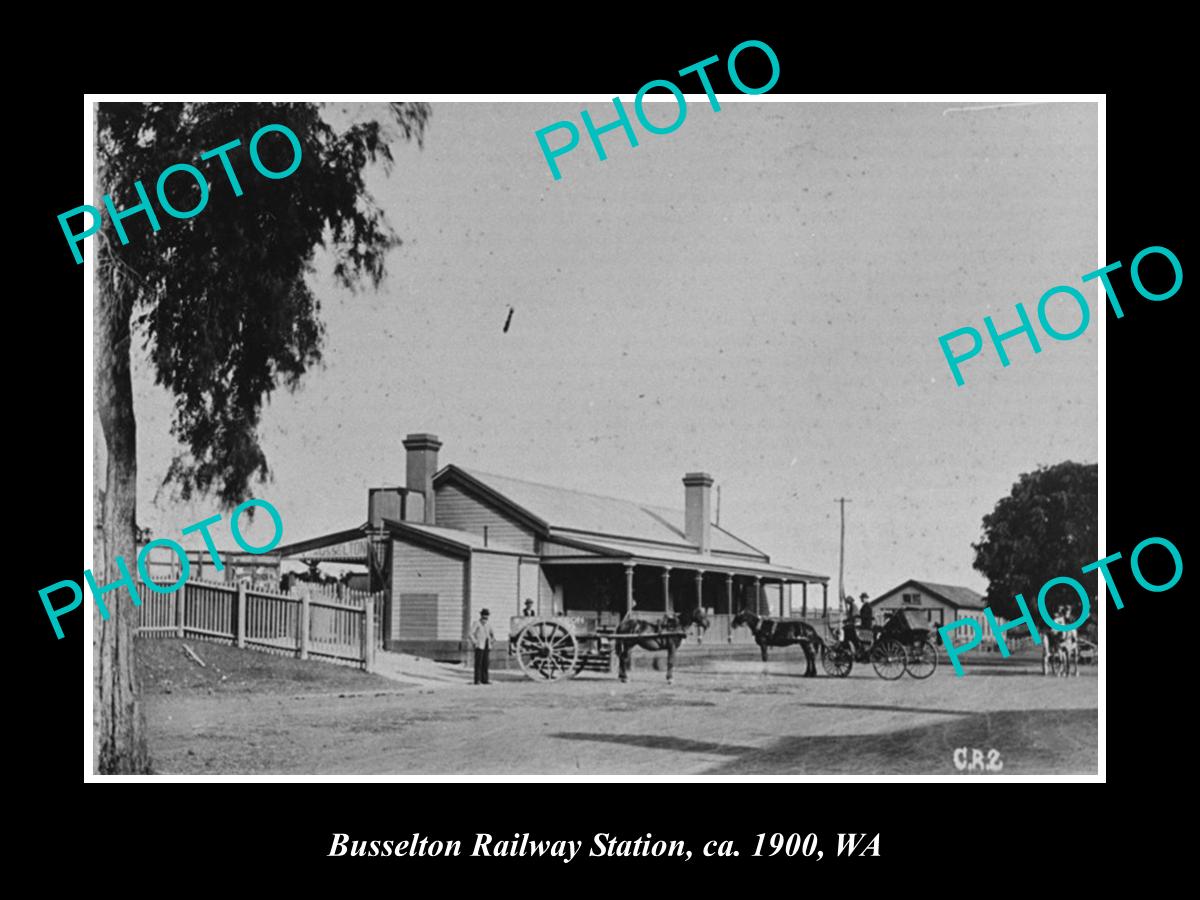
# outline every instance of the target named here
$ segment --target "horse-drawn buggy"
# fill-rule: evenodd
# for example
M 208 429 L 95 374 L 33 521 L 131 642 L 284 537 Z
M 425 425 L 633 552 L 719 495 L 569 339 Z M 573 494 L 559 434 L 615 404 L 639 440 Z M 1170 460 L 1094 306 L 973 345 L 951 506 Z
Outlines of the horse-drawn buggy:
M 816 676 L 815 656 L 819 650 L 825 672 L 829 675 L 843 678 L 849 675 L 855 662 L 863 663 L 870 662 L 879 676 L 889 680 L 896 680 L 906 671 L 915 678 L 923 679 L 933 674 L 937 664 L 937 652 L 927 623 L 914 612 L 906 610 L 899 611 L 881 627 L 856 627 L 857 644 L 843 635 L 842 640 L 825 641 L 810 621 L 803 618 L 782 618 L 764 617 L 743 609 L 732 621 L 732 627 L 746 626 L 751 630 L 761 651 L 763 662 L 767 661 L 769 647 L 783 647 L 798 643 L 803 648 L 807 665 L 805 676 Z
M 551 681 L 574 677 L 584 670 L 611 671 L 614 653 L 619 661 L 620 681 L 627 681 L 632 649 L 636 646 L 647 651 L 667 651 L 667 681 L 672 683 L 675 652 L 693 624 L 702 632 L 710 624 L 702 608 L 648 618 L 634 615 L 625 616 L 616 626 L 593 625 L 588 618 L 575 616 L 527 617 L 511 617 L 510 622 L 509 653 L 514 656 L 525 675 L 534 681 Z
M 863 663 L 870 662 L 878 675 L 887 680 L 899 679 L 906 671 L 913 678 L 923 679 L 932 675 L 939 660 L 929 624 L 912 610 L 898 610 L 883 625 L 870 628 L 854 627 L 857 644 L 846 637 L 835 643 L 822 646 L 822 665 L 828 675 L 839 677 L 849 676 L 855 662 Z

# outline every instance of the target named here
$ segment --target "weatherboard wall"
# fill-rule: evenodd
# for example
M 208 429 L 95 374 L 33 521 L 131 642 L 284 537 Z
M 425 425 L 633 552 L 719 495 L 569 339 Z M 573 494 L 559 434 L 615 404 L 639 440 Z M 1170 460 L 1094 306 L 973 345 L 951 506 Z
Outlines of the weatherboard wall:
M 438 526 L 469 532 L 482 537 L 486 532 L 488 540 L 507 547 L 534 553 L 536 540 L 533 531 L 494 507 L 468 495 L 456 485 L 448 484 L 438 488 L 436 492 L 436 517 Z
M 488 609 L 496 641 L 507 641 L 509 633 L 509 619 L 520 614 L 520 601 L 518 595 L 520 557 L 476 551 L 471 555 L 470 576 L 470 606 L 468 621 L 474 623 L 483 607 Z
M 461 640 L 463 636 L 463 615 L 465 562 L 463 558 L 399 541 L 393 541 L 392 600 L 393 608 L 391 641 Z

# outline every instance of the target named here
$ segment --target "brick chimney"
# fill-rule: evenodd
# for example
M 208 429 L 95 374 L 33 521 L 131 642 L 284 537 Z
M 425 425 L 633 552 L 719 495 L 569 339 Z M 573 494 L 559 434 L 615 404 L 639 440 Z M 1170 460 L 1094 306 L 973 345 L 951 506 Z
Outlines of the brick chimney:
M 698 545 L 701 553 L 708 553 L 711 548 L 711 489 L 713 482 L 713 477 L 705 472 L 687 473 L 682 480 L 685 486 L 685 534 L 688 541 Z
M 435 435 L 424 433 L 408 434 L 403 442 L 406 452 L 406 486 L 409 491 L 422 494 L 424 501 L 424 524 L 436 524 L 433 479 L 438 467 L 438 451 L 442 445 Z

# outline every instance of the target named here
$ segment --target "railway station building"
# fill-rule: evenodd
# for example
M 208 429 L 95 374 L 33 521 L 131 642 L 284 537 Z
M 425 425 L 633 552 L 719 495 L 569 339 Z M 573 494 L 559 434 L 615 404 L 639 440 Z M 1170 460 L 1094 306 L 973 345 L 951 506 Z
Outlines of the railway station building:
M 490 609 L 497 641 L 507 641 L 510 617 L 519 615 L 528 598 L 538 615 L 582 616 L 594 626 L 614 625 L 629 612 L 649 614 L 704 606 L 713 621 L 704 642 L 753 642 L 746 628 L 733 635 L 729 621 L 742 607 L 773 615 L 821 616 L 828 613 L 828 575 L 774 563 L 767 554 L 712 522 L 712 476 L 691 472 L 682 477 L 682 508 L 661 508 L 438 463 L 441 442 L 433 434 L 408 434 L 404 486 L 369 488 L 366 521 L 359 526 L 274 548 L 279 559 L 360 564 L 370 573 L 371 589 L 385 592 L 379 624 L 386 649 L 442 658 L 459 656 L 467 649 L 466 634 L 482 607 Z

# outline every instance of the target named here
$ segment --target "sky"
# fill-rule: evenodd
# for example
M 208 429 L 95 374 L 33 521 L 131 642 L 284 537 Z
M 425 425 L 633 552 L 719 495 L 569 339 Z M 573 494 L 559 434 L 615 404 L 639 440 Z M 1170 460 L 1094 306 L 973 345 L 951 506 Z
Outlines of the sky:
M 845 590 L 876 596 L 910 578 L 987 588 L 971 561 L 983 518 L 1023 472 L 1065 460 L 1097 461 L 1097 281 L 1083 286 L 1079 277 L 1109 261 L 1097 259 L 1097 126 L 1095 104 L 1040 104 L 964 111 L 973 103 L 875 104 L 723 102 L 719 112 L 690 94 L 687 118 L 671 135 L 651 135 L 635 123 L 637 148 L 618 129 L 603 136 L 609 158 L 599 162 L 579 121 L 582 107 L 601 125 L 614 117 L 606 103 L 435 103 L 423 147 L 397 143 L 394 170 L 371 169 L 367 186 L 404 243 L 387 257 L 388 276 L 379 290 L 346 291 L 332 280 L 329 255 L 319 251 L 312 280 L 326 327 L 323 362 L 294 393 L 276 391 L 265 408 L 260 435 L 274 478 L 255 490 L 280 510 L 288 543 L 363 523 L 368 487 L 405 483 L 404 435 L 432 431 L 444 441 L 439 462 L 651 504 L 683 508 L 685 472 L 709 471 L 721 489 L 720 524 L 782 563 L 831 576 L 836 588 L 839 530 L 837 497 L 846 497 Z M 962 367 L 966 386 L 956 387 L 937 337 L 992 315 L 1001 331 L 1017 326 L 1017 301 L 1036 319 L 1037 299 L 1057 284 L 1083 290 L 1094 313 L 1086 333 L 1067 343 L 1041 337 L 1039 355 L 1022 336 L 1006 342 L 1012 365 L 1003 369 L 991 347 Z M 166 537 L 218 510 L 216 500 L 178 504 L 160 486 L 176 447 L 168 435 L 172 403 L 141 358 L 134 358 L 141 524 Z M 580 127 L 581 144 L 558 160 L 564 177 L 554 181 L 533 132 L 563 119 Z M 1050 322 L 1065 333 L 1080 322 L 1075 303 L 1058 297 L 1047 305 Z M 669 124 L 675 103 L 648 106 L 651 121 Z M 265 515 L 246 531 L 253 543 L 271 535 Z M 332 108 L 329 118 L 338 123 L 365 110 Z M 283 179 L 254 189 L 287 189 Z

